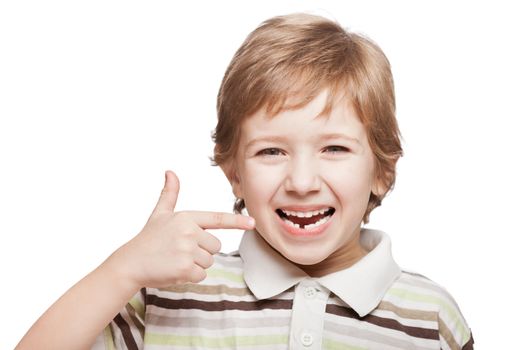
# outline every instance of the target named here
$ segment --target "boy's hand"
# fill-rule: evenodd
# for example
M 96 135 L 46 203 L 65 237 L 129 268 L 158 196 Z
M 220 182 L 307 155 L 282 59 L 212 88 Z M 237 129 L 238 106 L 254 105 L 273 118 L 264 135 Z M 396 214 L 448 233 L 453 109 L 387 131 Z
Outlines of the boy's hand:
M 201 282 L 206 276 L 205 269 L 209 268 L 214 262 L 212 255 L 219 252 L 221 247 L 220 241 L 205 229 L 254 229 L 254 222 L 252 218 L 237 214 L 214 212 L 188 211 L 174 212 L 179 190 L 179 182 L 177 176 L 171 171 L 167 171 L 165 184 L 157 204 L 146 224 L 140 233 L 116 251 L 107 261 L 117 272 L 129 282 L 133 283 L 137 289 L 144 287 L 165 287 L 170 285 L 188 282 Z

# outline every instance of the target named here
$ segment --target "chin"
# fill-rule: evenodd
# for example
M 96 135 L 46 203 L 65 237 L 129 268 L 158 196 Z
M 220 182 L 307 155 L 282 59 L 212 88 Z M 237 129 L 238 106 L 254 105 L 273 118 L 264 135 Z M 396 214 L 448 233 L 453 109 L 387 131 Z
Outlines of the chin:
M 313 265 L 317 264 L 321 262 L 327 258 L 327 256 L 322 255 L 321 256 L 317 250 L 316 254 L 308 254 L 297 252 L 295 252 L 291 254 L 283 254 L 283 256 L 293 263 L 301 265 Z

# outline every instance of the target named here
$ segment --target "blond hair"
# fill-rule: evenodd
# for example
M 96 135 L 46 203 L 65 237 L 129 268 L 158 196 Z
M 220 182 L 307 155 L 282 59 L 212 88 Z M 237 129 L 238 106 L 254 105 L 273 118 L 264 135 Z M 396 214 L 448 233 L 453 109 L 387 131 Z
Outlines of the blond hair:
M 362 221 L 368 224 L 370 212 L 381 204 L 382 199 L 394 187 L 397 161 L 403 154 L 400 140 L 401 136 L 395 116 L 395 101 L 393 80 L 388 59 L 375 43 L 363 35 L 347 31 L 335 22 L 319 16 L 304 14 L 293 14 L 271 18 L 265 21 L 249 34 L 232 59 L 226 71 L 218 94 L 217 103 L 218 122 L 212 138 L 215 143 L 213 165 L 223 165 L 235 158 L 239 144 L 241 124 L 247 118 L 264 107 L 269 115 L 275 115 L 284 109 L 304 107 L 326 87 L 330 90 L 323 114 L 330 111 L 337 94 L 343 92 L 349 99 L 366 131 L 368 140 L 374 155 L 375 176 L 387 191 L 380 194 L 371 193 L 367 208 Z M 237 198 L 233 211 L 239 213 L 245 206 L 243 199 Z

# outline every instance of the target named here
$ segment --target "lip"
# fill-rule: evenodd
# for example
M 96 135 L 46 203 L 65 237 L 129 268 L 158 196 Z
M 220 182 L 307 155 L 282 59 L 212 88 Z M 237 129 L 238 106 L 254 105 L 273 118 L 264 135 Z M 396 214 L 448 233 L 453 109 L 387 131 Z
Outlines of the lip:
M 322 209 L 327 208 L 332 208 L 332 206 L 328 205 L 293 205 L 289 206 L 284 206 L 277 208 L 279 209 L 283 209 L 289 211 L 313 211 Z
M 281 219 L 277 213 L 275 213 L 276 217 L 284 231 L 290 236 L 295 237 L 304 237 L 309 238 L 322 236 L 326 231 L 330 225 L 335 214 L 331 215 L 328 221 L 319 226 L 309 230 L 293 227 L 287 224 Z M 322 207 L 318 207 L 315 209 L 307 209 L 310 210 L 315 210 L 323 208 L 327 208 L 324 206 Z M 286 211 L 287 210 L 293 210 L 295 209 L 287 209 L 291 207 L 286 207 Z M 295 211 L 301 210 L 296 208 Z

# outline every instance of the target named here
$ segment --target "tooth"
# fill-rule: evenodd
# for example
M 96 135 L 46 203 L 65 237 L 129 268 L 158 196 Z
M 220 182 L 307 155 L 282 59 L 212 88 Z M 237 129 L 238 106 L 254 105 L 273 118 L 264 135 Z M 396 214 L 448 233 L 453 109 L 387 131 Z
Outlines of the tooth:
M 284 219 L 284 222 L 288 225 L 293 226 L 294 224 L 294 223 L 286 219 Z
M 322 220 L 320 220 L 315 223 L 308 225 L 308 229 L 312 229 L 319 226 L 320 225 L 320 221 Z
M 303 217 L 310 218 L 313 216 L 319 215 L 323 215 L 329 211 L 330 209 L 328 206 L 327 208 L 323 208 L 318 210 L 310 211 L 290 211 L 282 209 L 280 210 L 287 216 L 294 216 L 298 217 L 303 218 Z
M 284 222 L 288 225 L 292 227 L 298 227 L 299 225 L 294 223 L 291 221 L 287 219 L 284 219 Z
M 322 218 L 316 222 L 312 224 L 307 225 L 303 228 L 307 230 L 312 229 L 321 225 L 328 221 L 328 217 L 324 217 Z

